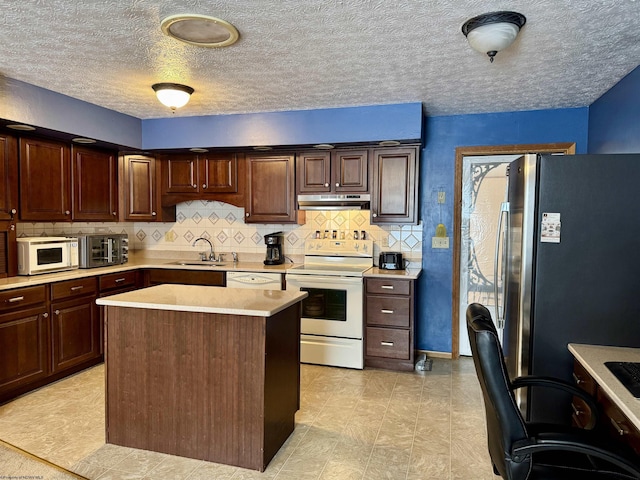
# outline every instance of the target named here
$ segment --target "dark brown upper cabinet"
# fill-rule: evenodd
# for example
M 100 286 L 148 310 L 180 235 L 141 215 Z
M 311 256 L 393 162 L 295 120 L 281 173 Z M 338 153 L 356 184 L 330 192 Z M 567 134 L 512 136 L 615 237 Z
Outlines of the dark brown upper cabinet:
M 19 163 L 20 191 L 20 208 L 19 215 L 21 220 L 49 221 L 71 221 L 71 172 L 70 149 L 67 144 L 49 140 L 21 138 L 20 143 Z
M 17 219 L 18 203 L 18 143 L 15 137 L 8 135 L 0 135 L 0 220 L 10 220 Z
M 297 212 L 295 208 L 295 181 L 294 174 L 295 168 L 293 155 L 247 155 L 247 196 L 245 210 L 245 223 L 298 223 Z
M 120 183 L 119 187 L 120 193 L 120 204 L 122 208 L 121 218 L 125 221 L 155 222 L 160 221 L 175 221 L 175 207 L 163 207 L 160 202 L 159 187 L 161 182 L 157 170 L 157 162 L 154 157 L 141 155 L 126 155 L 120 158 L 119 173 Z
M 418 187 L 417 183 L 418 167 L 418 147 L 400 147 L 391 149 L 373 149 L 373 178 L 371 206 L 371 223 L 376 224 L 418 224 Z
M 368 193 L 368 150 L 342 150 L 328 152 L 302 152 L 296 155 L 297 187 L 297 193 L 303 194 L 324 193 Z
M 72 219 L 76 221 L 96 221 L 105 222 L 118 220 L 117 158 L 115 153 L 110 151 L 96 150 L 85 147 L 72 146 L 72 168 L 73 200 Z

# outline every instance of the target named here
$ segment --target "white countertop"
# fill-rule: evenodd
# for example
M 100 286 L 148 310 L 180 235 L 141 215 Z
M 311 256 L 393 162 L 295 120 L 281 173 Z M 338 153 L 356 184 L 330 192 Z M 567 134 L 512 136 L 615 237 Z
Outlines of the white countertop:
M 160 258 L 149 256 L 145 256 L 143 250 L 130 255 L 128 263 L 122 265 L 85 269 L 77 269 L 68 271 L 29 276 L 18 276 L 6 278 L 0 278 L 0 290 L 6 290 L 16 288 L 33 286 L 62 281 L 147 268 L 154 268 L 184 270 L 215 271 L 225 272 L 229 271 L 252 272 L 258 273 L 269 272 L 286 274 L 287 270 L 300 264 L 265 265 L 261 262 L 241 262 L 224 261 L 222 266 L 208 267 L 197 265 L 180 265 L 175 263 L 185 259 L 173 258 Z M 364 273 L 365 277 L 417 279 L 421 273 L 422 269 L 392 270 L 384 270 L 374 267 Z
M 306 292 L 296 291 L 242 289 L 221 287 L 172 284 L 164 284 L 101 298 L 95 300 L 98 305 L 164 310 L 241 315 L 269 317 L 300 301 L 308 295 Z
M 422 272 L 422 268 L 408 268 L 404 270 L 391 270 L 381 269 L 378 267 L 373 267 L 364 273 L 364 277 L 393 278 L 397 279 L 414 280 L 420 276 Z
M 633 397 L 626 388 L 604 364 L 609 361 L 640 362 L 640 348 L 633 348 L 576 344 L 571 343 L 567 346 L 576 359 L 589 373 L 608 396 L 629 419 L 636 427 L 640 428 L 640 400 Z

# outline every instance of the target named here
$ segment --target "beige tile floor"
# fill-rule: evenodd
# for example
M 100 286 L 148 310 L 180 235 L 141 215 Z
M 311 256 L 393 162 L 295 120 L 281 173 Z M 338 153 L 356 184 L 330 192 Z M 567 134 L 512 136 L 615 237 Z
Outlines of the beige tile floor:
M 296 429 L 263 473 L 196 460 L 104 444 L 104 366 L 98 366 L 24 396 L 0 408 L 0 438 L 90 479 L 109 480 L 227 480 L 263 479 L 284 480 L 342 480 L 361 479 L 411 480 L 494 479 L 486 449 L 485 420 L 480 390 L 471 359 L 452 360 L 434 359 L 432 372 L 400 373 L 371 369 L 361 371 L 306 365 L 301 368 L 301 408 L 296 417 Z

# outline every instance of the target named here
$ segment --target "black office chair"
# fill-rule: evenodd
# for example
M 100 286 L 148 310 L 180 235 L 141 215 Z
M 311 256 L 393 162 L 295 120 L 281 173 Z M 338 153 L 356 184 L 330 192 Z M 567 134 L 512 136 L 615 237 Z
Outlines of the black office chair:
M 638 457 L 624 445 L 615 443 L 595 430 L 587 430 L 557 425 L 528 424 L 523 418 L 515 401 L 513 390 L 522 386 L 554 386 L 581 397 L 597 412 L 594 400 L 583 391 L 566 382 L 545 377 L 522 377 L 511 382 L 507 373 L 502 349 L 489 311 L 482 305 L 475 303 L 467 307 L 467 328 L 475 367 L 483 395 L 486 414 L 488 447 L 495 474 L 507 480 L 604 479 L 640 479 L 640 463 Z

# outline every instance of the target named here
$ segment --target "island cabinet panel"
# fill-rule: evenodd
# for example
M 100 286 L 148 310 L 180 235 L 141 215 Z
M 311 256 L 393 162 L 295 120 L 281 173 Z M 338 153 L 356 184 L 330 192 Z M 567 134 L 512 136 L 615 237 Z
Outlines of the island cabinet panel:
M 263 471 L 270 460 L 294 429 L 294 417 L 299 401 L 299 303 L 269 317 L 169 311 L 108 306 L 106 323 L 107 443 L 161 452 Z

